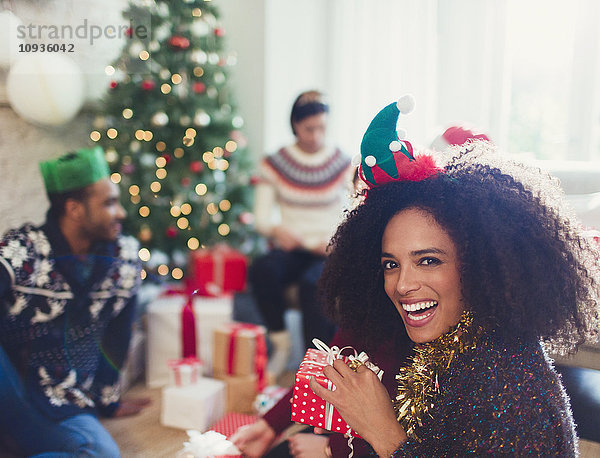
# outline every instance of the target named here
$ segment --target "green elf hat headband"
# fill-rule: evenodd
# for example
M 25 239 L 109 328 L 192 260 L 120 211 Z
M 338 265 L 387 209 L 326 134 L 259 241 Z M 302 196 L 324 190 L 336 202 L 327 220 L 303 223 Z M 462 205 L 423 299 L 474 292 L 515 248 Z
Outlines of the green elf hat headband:
M 83 188 L 109 176 L 110 173 L 103 149 L 98 146 L 90 149 L 80 149 L 74 152 L 68 153 L 58 158 L 39 163 L 47 194 L 51 194 L 58 193 L 62 193 L 73 190 Z
M 359 169 L 359 175 L 370 188 L 392 181 L 421 181 L 439 173 L 442 169 L 437 167 L 432 157 L 427 155 L 413 156 L 413 146 L 406 140 L 404 132 L 399 133 L 396 129 L 399 113 L 408 114 L 414 109 L 414 98 L 410 95 L 405 95 L 396 102 L 392 103 L 381 110 L 371 122 L 363 137 L 361 144 L 361 153 Z

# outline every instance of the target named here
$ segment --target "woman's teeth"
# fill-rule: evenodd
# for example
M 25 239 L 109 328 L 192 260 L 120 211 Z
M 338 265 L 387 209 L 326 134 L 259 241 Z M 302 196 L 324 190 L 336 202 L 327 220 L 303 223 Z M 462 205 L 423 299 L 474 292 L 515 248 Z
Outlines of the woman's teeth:
M 402 308 L 407 312 L 414 312 L 424 310 L 432 307 L 438 305 L 437 301 L 426 301 L 422 302 L 414 303 L 410 304 L 406 304 L 402 303 Z

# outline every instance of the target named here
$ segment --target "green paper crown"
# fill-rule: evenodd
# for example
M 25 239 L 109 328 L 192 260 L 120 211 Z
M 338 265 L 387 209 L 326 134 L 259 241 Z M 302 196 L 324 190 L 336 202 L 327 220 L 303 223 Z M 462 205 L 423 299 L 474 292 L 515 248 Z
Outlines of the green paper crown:
M 40 168 L 47 193 L 51 194 L 56 193 L 61 193 L 77 189 L 83 188 L 109 176 L 110 170 L 105 158 L 104 152 L 100 146 L 89 149 L 80 149 L 74 152 L 68 153 L 56 159 L 40 162 Z

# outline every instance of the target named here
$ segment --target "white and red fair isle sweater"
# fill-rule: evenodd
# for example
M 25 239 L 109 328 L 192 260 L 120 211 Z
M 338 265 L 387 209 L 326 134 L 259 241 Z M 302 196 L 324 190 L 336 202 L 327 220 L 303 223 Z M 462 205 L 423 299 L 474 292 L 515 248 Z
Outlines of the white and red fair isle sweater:
M 261 161 L 259 172 L 260 180 L 256 188 L 255 201 L 255 222 L 257 230 L 265 236 L 269 236 L 273 227 L 280 225 L 301 237 L 304 241 L 305 248 L 312 249 L 329 240 L 341 219 L 343 209 L 347 205 L 350 192 L 352 168 L 348 157 L 335 147 L 326 147 L 312 154 L 303 152 L 295 144 L 280 149 L 277 153 L 268 156 Z M 274 215 L 273 209 L 279 209 L 278 215 Z
M 119 404 L 119 369 L 125 360 L 135 307 L 135 298 L 140 282 L 140 267 L 137 241 L 130 237 L 121 237 L 114 243 L 99 243 L 84 263 L 72 254 L 55 221 L 50 221 L 41 227 L 26 225 L 19 229 L 10 231 L 0 238 L 0 344 L 20 374 L 29 399 L 42 412 L 50 418 L 60 419 L 86 411 L 97 411 L 104 415 L 111 415 Z

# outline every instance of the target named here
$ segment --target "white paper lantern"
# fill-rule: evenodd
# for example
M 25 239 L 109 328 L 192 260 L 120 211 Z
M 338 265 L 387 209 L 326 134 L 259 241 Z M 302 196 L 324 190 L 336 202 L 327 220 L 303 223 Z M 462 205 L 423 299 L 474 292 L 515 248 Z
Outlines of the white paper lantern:
M 54 126 L 63 124 L 74 118 L 83 105 L 85 84 L 84 77 L 80 68 L 73 60 L 61 54 L 47 53 L 36 53 L 23 56 L 11 67 L 7 80 L 7 94 L 10 105 L 18 115 L 28 121 L 44 125 Z
M 19 18 L 10 11 L 0 11 L 0 67 L 7 68 L 18 59 L 21 53 L 19 53 L 19 46 L 23 44 L 23 40 L 19 36 L 19 30 L 23 25 Z

